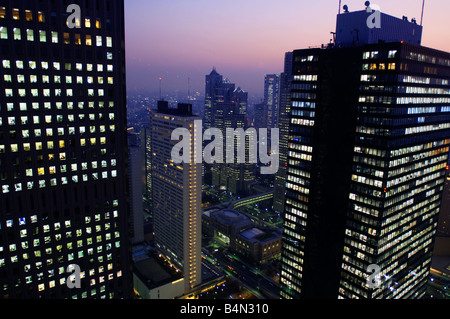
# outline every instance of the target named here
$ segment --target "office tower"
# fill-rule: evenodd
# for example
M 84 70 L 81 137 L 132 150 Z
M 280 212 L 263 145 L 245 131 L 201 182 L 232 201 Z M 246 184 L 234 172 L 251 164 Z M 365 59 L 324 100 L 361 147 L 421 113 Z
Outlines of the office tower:
M 285 55 L 284 71 L 280 76 L 280 90 L 279 107 L 278 124 L 280 140 L 279 143 L 279 156 L 280 168 L 275 176 L 274 187 L 274 200 L 273 207 L 274 211 L 281 214 L 284 212 L 285 192 L 287 158 L 288 147 L 290 103 L 291 103 L 290 96 L 290 85 L 292 77 L 292 59 L 293 53 L 288 51 Z
M 267 122 L 268 128 L 274 128 L 278 127 L 279 101 L 280 76 L 276 74 L 266 74 L 264 80 L 264 103 L 266 104 L 267 112 Z
M 254 105 L 254 114 L 253 125 L 257 130 L 260 128 L 268 128 L 267 123 L 267 111 L 266 104 L 264 103 L 259 103 Z
M 406 37 L 398 36 L 394 41 L 373 43 L 369 40 L 358 44 L 337 37 L 337 47 L 330 46 L 323 49 L 296 50 L 293 54 L 293 78 L 291 86 L 291 103 L 282 262 L 281 278 L 282 298 L 384 298 L 420 298 L 424 295 L 436 231 L 450 143 L 450 54 L 408 42 L 409 37 L 418 26 L 406 20 L 399 19 L 392 25 L 400 25 Z M 369 13 L 365 13 L 365 19 L 357 19 L 360 14 L 345 13 L 355 29 L 364 27 Z M 371 281 L 370 264 L 379 266 L 380 282 Z M 392 30 L 391 25 L 383 19 L 382 29 Z M 341 26 L 338 22 L 338 35 Z
M 198 130 L 201 135 L 201 127 L 197 127 L 195 121 L 201 121 L 201 118 L 192 114 L 192 106 L 188 104 L 179 104 L 177 109 L 169 108 L 167 101 L 159 101 L 157 112 L 152 113 L 151 123 L 152 171 L 154 238 L 157 249 L 179 269 L 183 272 L 185 280 L 185 292 L 187 293 L 194 287 L 201 283 L 201 202 L 202 174 L 201 164 L 197 164 L 194 151 L 191 152 L 191 163 L 177 164 L 173 162 L 171 154 L 173 148 L 178 141 L 171 141 L 172 132 L 178 128 L 185 128 L 189 130 L 192 139 L 190 144 L 194 144 L 194 130 Z
M 444 190 L 442 196 L 442 200 L 438 225 L 437 236 L 448 237 L 450 236 L 450 175 L 449 166 L 447 166 L 447 174 L 444 186 Z
M 132 292 L 129 262 L 130 258 L 128 223 L 127 148 L 124 49 L 124 1 L 113 2 L 102 0 L 95 5 L 87 1 L 71 1 L 80 6 L 82 19 L 76 21 L 79 28 L 70 29 L 67 23 L 67 6 L 64 1 L 3 1 L 0 5 L 0 78 L 1 84 L 0 161 L 1 188 L 0 235 L 0 295 L 4 298 L 129 298 Z M 77 288 L 77 272 L 73 289 L 68 279 L 77 265 L 81 273 L 81 288 Z
M 132 242 L 133 245 L 144 242 L 144 207 L 143 203 L 144 183 L 145 172 L 143 160 L 144 158 L 144 148 L 142 145 L 141 134 L 134 131 L 132 127 L 128 131 L 128 144 L 129 166 L 129 175 L 128 173 L 130 189 L 129 191 L 130 197 L 130 223 Z
M 145 127 L 143 130 L 143 138 L 145 142 L 144 158 L 145 168 L 145 180 L 144 201 L 144 210 L 148 211 L 151 216 L 152 210 L 152 195 L 151 172 L 151 128 Z
M 225 137 L 226 128 L 231 128 L 235 129 L 240 128 L 246 129 L 250 126 L 247 117 L 248 93 L 238 87 L 228 79 L 219 74 L 214 68 L 209 75 L 206 75 L 204 128 L 219 128 Z M 250 192 L 250 184 L 254 179 L 254 164 L 249 164 L 248 161 L 244 164 L 230 163 L 224 163 L 204 164 L 205 170 L 205 181 L 213 186 L 225 191 L 235 194 L 244 195 Z M 248 142 L 245 149 L 248 150 Z

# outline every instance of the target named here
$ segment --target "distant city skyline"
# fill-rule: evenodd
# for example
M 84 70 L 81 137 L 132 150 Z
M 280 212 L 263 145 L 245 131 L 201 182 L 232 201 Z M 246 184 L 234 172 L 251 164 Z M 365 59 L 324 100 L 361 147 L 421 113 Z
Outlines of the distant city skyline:
M 311 2 L 288 0 L 273 1 L 263 0 L 228 1 L 204 0 L 187 1 L 173 0 L 169 2 L 141 0 L 125 0 L 127 75 L 128 89 L 159 91 L 160 76 L 163 93 L 178 91 L 204 92 L 204 76 L 214 68 L 251 95 L 262 95 L 264 87 L 264 74 L 283 72 L 284 52 L 329 43 L 332 37 L 330 32 L 335 30 L 339 1 L 330 1 L 320 0 Z M 450 43 L 445 40 L 450 38 L 450 21 L 447 16 L 448 3 L 444 0 L 426 1 L 423 21 L 424 29 L 422 45 L 450 52 Z M 422 4 L 420 0 L 411 1 L 401 0 L 395 1 L 377 0 L 370 3 L 380 6 L 382 11 L 397 17 L 407 16 L 410 20 L 414 18 L 420 23 Z M 343 0 L 341 5 L 347 4 L 350 11 L 364 10 L 364 0 Z

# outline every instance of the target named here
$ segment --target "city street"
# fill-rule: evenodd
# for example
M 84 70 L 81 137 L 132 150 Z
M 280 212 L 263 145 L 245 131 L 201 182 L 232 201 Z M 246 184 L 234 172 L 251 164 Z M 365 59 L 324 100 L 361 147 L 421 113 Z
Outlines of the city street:
M 230 254 L 221 248 L 209 252 L 211 256 L 209 256 L 214 264 L 230 276 L 236 279 L 242 285 L 248 289 L 261 299 L 279 299 L 279 287 L 277 283 L 263 274 L 252 266 L 239 259 L 236 255 Z

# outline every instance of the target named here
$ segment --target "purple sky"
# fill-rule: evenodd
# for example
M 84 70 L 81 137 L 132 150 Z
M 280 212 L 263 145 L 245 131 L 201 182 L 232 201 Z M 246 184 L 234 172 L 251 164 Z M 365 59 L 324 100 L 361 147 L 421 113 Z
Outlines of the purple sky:
M 181 0 L 125 0 L 128 88 L 159 90 L 159 76 L 163 78 L 162 83 L 163 91 L 178 90 L 188 92 L 188 78 L 190 78 L 190 90 L 204 93 L 204 78 L 215 66 L 217 71 L 228 78 L 250 94 L 262 95 L 264 74 L 269 73 L 280 73 L 283 68 L 284 52 L 330 42 L 330 32 L 335 30 L 336 16 L 340 1 L 322 0 Z M 450 2 L 446 0 L 426 0 L 424 19 L 423 45 L 450 52 Z M 422 0 L 377 0 L 370 2 L 379 6 L 382 12 L 398 17 L 406 16 L 420 20 Z M 364 0 L 342 0 L 342 5 L 347 4 L 351 12 L 365 9 Z

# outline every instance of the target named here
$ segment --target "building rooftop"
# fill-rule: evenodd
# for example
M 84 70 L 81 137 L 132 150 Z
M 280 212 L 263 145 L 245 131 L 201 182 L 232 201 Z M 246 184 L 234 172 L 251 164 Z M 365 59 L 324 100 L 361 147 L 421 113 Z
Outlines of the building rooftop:
M 240 233 L 240 237 L 241 236 L 250 241 L 254 242 L 258 242 L 262 243 L 274 240 L 274 239 L 279 238 L 281 237 L 281 233 L 277 232 L 276 229 L 271 229 L 271 230 L 259 228 L 258 227 L 254 227 L 245 230 Z
M 415 19 L 409 21 L 407 17 L 398 18 L 384 13 L 374 7 L 369 9 L 351 12 L 338 13 L 336 27 L 336 37 L 335 42 L 336 46 L 356 46 L 368 44 L 375 44 L 381 42 L 403 42 L 420 45 L 422 40 L 423 27 L 417 23 Z
M 148 255 L 144 256 L 141 255 L 134 263 L 134 271 L 143 282 L 146 283 L 147 287 L 151 289 L 155 287 L 161 286 L 174 281 L 183 277 L 181 272 L 177 273 L 166 267 L 153 256 Z

